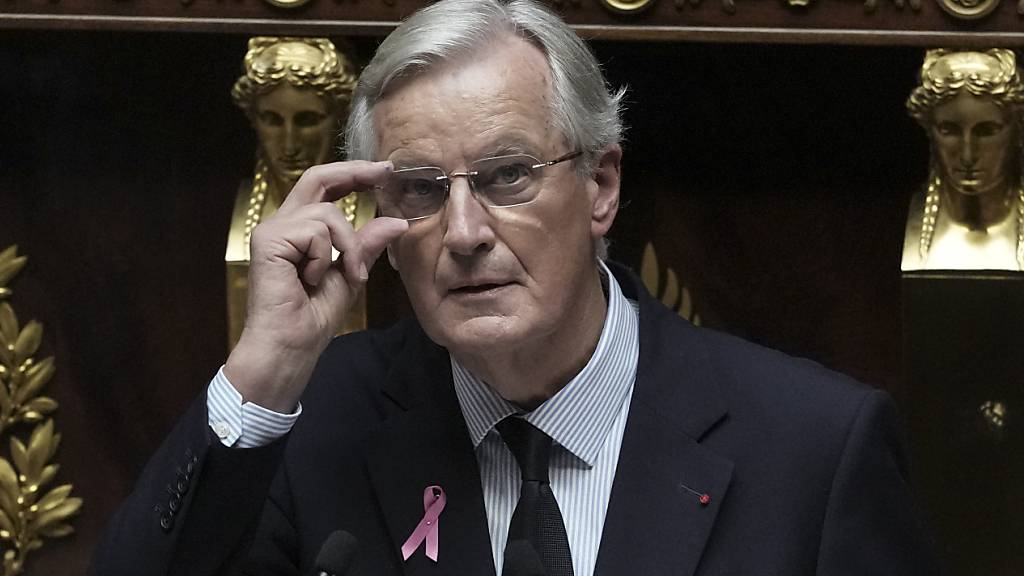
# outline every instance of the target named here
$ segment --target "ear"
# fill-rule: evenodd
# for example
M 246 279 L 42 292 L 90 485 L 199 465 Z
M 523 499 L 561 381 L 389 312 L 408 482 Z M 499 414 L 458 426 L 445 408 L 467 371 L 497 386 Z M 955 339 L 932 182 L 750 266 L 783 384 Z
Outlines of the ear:
M 617 143 L 607 147 L 599 152 L 596 165 L 590 179 L 587 183 L 592 208 L 591 217 L 591 237 L 596 238 L 605 236 L 610 229 L 617 213 L 619 203 L 622 149 Z

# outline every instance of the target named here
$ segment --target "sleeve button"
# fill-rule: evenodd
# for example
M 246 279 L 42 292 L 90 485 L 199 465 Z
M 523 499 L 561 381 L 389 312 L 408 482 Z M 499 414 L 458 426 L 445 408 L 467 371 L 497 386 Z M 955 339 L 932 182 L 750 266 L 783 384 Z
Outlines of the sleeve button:
M 161 527 L 164 532 L 169 532 L 173 527 L 174 522 L 173 517 L 167 514 L 161 516 L 159 523 Z
M 231 430 L 227 422 L 222 421 L 218 421 L 213 424 L 213 430 L 218 437 L 223 440 L 227 438 L 230 434 Z
M 173 514 L 179 511 L 181 502 L 181 497 L 175 493 L 168 501 L 168 507 L 171 513 Z

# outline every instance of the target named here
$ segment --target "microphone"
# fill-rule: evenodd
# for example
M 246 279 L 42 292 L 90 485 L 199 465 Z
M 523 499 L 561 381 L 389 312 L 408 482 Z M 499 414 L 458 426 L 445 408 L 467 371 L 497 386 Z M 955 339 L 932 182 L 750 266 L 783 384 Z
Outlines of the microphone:
M 318 576 L 344 576 L 352 563 L 359 541 L 349 532 L 342 530 L 336 530 L 327 537 L 316 558 L 314 566 Z
M 508 541 L 504 556 L 504 566 L 501 574 L 511 576 L 546 576 L 546 571 L 542 564 L 538 554 L 528 540 L 522 539 Z

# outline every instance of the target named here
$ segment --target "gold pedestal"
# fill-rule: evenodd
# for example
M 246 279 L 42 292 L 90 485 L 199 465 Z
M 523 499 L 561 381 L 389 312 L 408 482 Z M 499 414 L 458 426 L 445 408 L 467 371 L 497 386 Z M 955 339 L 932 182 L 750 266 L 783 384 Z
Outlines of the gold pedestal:
M 939 554 L 950 576 L 1024 574 L 1024 368 L 1024 273 L 976 271 L 916 271 L 903 274 L 904 371 L 908 387 L 907 406 L 918 494 L 936 539 Z

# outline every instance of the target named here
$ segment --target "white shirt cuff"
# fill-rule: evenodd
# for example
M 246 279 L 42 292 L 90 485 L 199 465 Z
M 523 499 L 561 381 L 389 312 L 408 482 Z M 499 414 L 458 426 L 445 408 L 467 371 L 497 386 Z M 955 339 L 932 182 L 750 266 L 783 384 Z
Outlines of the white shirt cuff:
M 283 414 L 270 410 L 251 402 L 243 402 L 243 397 L 231 383 L 224 374 L 222 366 L 209 384 L 207 397 L 208 419 L 209 425 L 224 446 L 239 448 L 263 447 L 288 433 L 303 410 L 300 403 L 293 414 Z

